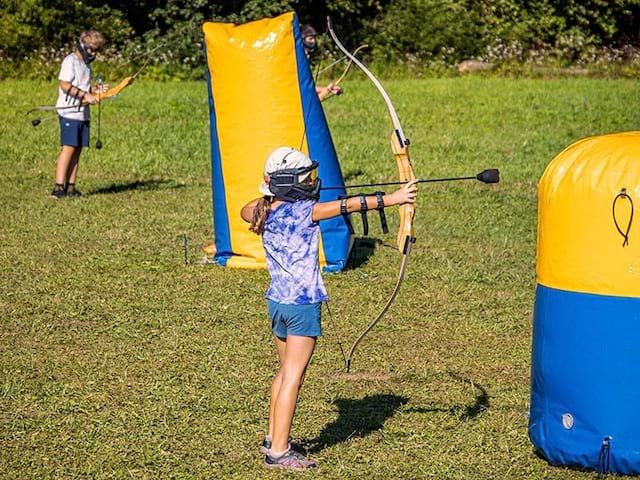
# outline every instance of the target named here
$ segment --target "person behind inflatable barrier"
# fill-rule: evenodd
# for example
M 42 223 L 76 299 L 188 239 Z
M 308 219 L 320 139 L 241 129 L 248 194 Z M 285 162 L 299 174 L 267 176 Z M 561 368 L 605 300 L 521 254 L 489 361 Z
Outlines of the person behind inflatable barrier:
M 306 24 L 301 27 L 301 33 L 303 40 L 304 51 L 307 59 L 317 50 L 317 31 L 310 25 Z M 331 95 L 339 95 L 343 93 L 343 89 L 338 85 L 337 86 L 333 81 L 326 86 L 316 86 L 315 89 L 321 101 Z
M 323 202 L 318 201 L 320 179 L 314 178 L 318 164 L 299 151 L 289 147 L 276 148 L 268 157 L 264 169 L 264 180 L 258 189 L 263 197 L 250 201 L 241 210 L 241 217 L 250 224 L 249 229 L 262 237 L 271 282 L 265 296 L 274 340 L 279 360 L 279 369 L 272 382 L 267 434 L 260 449 L 265 455 L 264 463 L 267 467 L 299 470 L 315 467 L 316 463 L 290 447 L 289 438 L 299 392 L 318 337 L 322 335 L 321 320 L 321 303 L 328 300 L 319 265 L 319 221 L 340 215 L 344 212 L 361 211 L 361 197 Z M 414 203 L 417 195 L 417 185 L 414 181 L 404 185 L 393 193 L 383 196 L 384 207 Z M 377 196 L 361 196 L 369 209 L 378 208 Z
M 58 78 L 58 98 L 56 104 L 59 117 L 61 149 L 57 161 L 55 177 L 55 184 L 50 196 L 56 199 L 67 197 L 78 197 L 82 194 L 75 188 L 80 156 L 83 148 L 89 145 L 89 123 L 90 117 L 89 106 L 98 103 L 98 98 L 94 95 L 108 89 L 108 85 L 102 85 L 91 88 L 91 69 L 90 64 L 105 44 L 105 38 L 99 31 L 89 30 L 81 34 L 75 51 L 63 59 Z

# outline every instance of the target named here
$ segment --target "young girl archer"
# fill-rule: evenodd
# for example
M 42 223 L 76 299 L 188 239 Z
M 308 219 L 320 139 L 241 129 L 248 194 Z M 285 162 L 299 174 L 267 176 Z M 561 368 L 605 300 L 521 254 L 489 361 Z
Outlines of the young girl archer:
M 266 294 L 273 335 L 281 367 L 272 381 L 269 412 L 268 433 L 262 445 L 266 467 L 300 470 L 315 467 L 316 463 L 290 447 L 289 437 L 299 392 L 318 337 L 322 335 L 321 324 L 321 304 L 328 299 L 318 261 L 319 221 L 340 215 L 345 208 L 347 212 L 361 211 L 360 197 L 324 202 L 317 202 L 321 181 L 312 177 L 318 165 L 301 152 L 289 147 L 279 147 L 267 157 L 264 172 L 264 181 L 258 189 L 264 196 L 250 202 L 241 209 L 241 217 L 250 224 L 250 230 L 262 236 L 271 283 Z M 383 197 L 385 207 L 416 202 L 417 184 L 413 180 L 394 192 Z M 377 196 L 365 196 L 368 209 L 378 208 Z

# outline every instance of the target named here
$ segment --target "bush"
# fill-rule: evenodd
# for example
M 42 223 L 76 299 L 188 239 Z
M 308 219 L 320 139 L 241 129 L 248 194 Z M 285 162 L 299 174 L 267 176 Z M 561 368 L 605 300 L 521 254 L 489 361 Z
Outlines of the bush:
M 92 28 L 102 31 L 108 38 L 107 49 L 100 58 L 102 68 L 108 73 L 130 72 L 141 65 L 150 51 L 159 46 L 145 74 L 157 79 L 204 78 L 204 65 L 201 51 L 202 23 L 208 20 L 242 23 L 293 10 L 298 12 L 301 23 L 311 23 L 322 33 L 326 15 L 330 14 L 342 41 L 351 48 L 366 42 L 371 46 L 363 55 L 379 65 L 397 66 L 404 63 L 404 70 L 420 75 L 426 72 L 447 74 L 456 62 L 474 57 L 502 66 L 551 63 L 554 67 L 594 65 L 596 56 L 599 66 L 612 52 L 631 51 L 639 43 L 637 25 L 640 15 L 640 0 L 450 0 L 333 0 L 325 2 L 306 0 L 230 0 L 223 2 L 211 2 L 207 0 L 163 0 L 151 2 L 147 0 L 86 0 L 74 2 L 63 0 L 0 0 L 0 78 L 23 76 L 30 78 L 56 75 L 62 54 L 72 50 L 80 31 Z M 335 53 L 329 42 L 323 42 L 324 55 L 317 55 L 315 61 L 325 61 Z M 621 56 L 614 52 L 616 65 L 623 63 L 623 57 L 635 62 L 635 54 Z
M 479 30 L 478 19 L 465 3 L 458 0 L 400 0 L 389 5 L 383 17 L 375 22 L 377 34 L 371 42 L 376 58 L 394 62 L 428 62 L 437 61 L 451 63 L 463 56 L 475 55 L 481 51 L 482 45 L 479 40 Z
M 121 45 L 131 38 L 133 32 L 123 13 L 106 5 L 92 6 L 84 2 L 70 2 L 62 0 L 28 0 L 24 2 L 0 0 L 0 49 L 5 57 L 19 60 L 39 50 L 47 48 L 60 48 L 66 44 L 71 45 L 75 44 L 81 32 L 92 28 L 101 31 L 108 39 L 110 43 Z

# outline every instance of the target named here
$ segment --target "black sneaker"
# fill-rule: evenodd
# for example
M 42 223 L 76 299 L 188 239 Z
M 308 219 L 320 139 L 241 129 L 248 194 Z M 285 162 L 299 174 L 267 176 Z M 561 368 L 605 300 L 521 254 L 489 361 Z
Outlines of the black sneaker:
M 287 469 L 296 470 L 303 470 L 316 467 L 317 466 L 316 462 L 308 459 L 302 454 L 291 449 L 287 449 L 281 456 L 274 456 L 270 453 L 267 453 L 265 457 L 264 465 L 269 468 Z
M 83 195 L 82 194 L 82 193 L 73 186 L 71 185 L 72 186 L 68 186 L 66 194 L 68 197 L 77 198 Z
M 55 185 L 51 193 L 51 197 L 55 199 L 59 199 L 64 197 L 67 196 L 67 193 L 63 187 L 59 185 Z

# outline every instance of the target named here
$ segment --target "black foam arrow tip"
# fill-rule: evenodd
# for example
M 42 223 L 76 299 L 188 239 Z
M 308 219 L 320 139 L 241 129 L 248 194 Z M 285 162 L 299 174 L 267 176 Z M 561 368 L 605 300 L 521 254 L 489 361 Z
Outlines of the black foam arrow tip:
M 476 175 L 476 179 L 484 183 L 498 183 L 500 179 L 499 176 L 499 169 L 486 169 Z
M 32 122 L 31 123 L 33 127 L 36 127 L 41 123 L 41 119 L 34 119 L 30 121 Z

